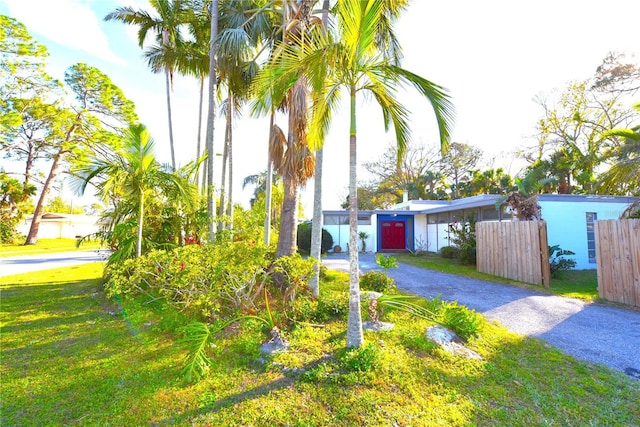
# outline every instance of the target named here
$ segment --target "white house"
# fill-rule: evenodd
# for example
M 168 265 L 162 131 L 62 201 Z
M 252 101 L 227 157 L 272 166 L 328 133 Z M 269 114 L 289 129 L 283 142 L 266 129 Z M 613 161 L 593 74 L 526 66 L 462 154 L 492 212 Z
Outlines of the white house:
M 63 238 L 76 238 L 99 232 L 99 216 L 71 214 L 49 213 L 45 213 L 42 217 L 38 234 L 38 238 L 48 238 L 52 239 Z M 22 234 L 27 235 L 31 226 L 32 216 L 30 216 L 18 226 L 18 231 Z
M 388 210 L 360 211 L 358 215 L 358 231 L 367 233 L 366 250 L 383 252 L 424 250 L 436 252 L 444 246 L 450 245 L 450 225 L 468 220 L 472 215 L 478 221 L 490 221 L 511 220 L 511 214 L 495 209 L 496 201 L 502 196 L 496 195 L 483 195 L 450 201 L 414 200 L 400 203 Z M 538 199 L 542 212 L 542 217 L 547 223 L 548 245 L 558 245 L 563 249 L 575 252 L 576 269 L 595 269 L 595 257 L 594 220 L 618 219 L 623 210 L 640 198 L 634 197 L 546 194 L 541 194 Z M 323 211 L 324 228 L 332 235 L 334 242 L 343 251 L 348 250 L 349 232 L 348 211 Z

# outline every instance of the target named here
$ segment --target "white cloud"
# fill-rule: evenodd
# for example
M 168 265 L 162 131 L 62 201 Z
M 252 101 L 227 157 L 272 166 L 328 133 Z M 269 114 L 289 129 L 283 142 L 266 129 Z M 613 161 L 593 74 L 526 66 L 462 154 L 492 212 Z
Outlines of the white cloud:
M 125 64 L 124 60 L 113 52 L 109 46 L 107 35 L 100 29 L 100 20 L 91 9 L 85 0 L 57 0 L 53 1 L 31 0 L 7 0 L 6 5 L 12 16 L 25 25 L 31 33 L 43 36 L 52 41 L 68 48 L 78 50 L 89 53 L 103 60 L 117 64 Z

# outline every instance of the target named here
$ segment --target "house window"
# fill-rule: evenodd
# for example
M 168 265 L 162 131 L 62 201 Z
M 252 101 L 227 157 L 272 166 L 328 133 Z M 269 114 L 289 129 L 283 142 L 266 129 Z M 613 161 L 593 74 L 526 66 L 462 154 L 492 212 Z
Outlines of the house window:
M 341 215 L 329 214 L 324 216 L 324 221 L 325 225 L 342 225 L 347 224 L 349 223 L 348 219 L 350 218 L 346 215 Z
M 587 212 L 586 215 L 587 244 L 588 248 L 588 257 L 589 263 L 596 263 L 595 235 L 594 227 L 594 223 L 597 219 L 597 213 L 593 212 Z
M 358 225 L 371 225 L 371 215 L 359 215 L 358 218 Z

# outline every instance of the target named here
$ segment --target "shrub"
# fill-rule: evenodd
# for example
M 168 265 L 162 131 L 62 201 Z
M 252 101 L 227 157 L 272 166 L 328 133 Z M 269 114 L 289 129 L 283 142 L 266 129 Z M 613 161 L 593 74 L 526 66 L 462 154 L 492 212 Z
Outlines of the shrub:
M 310 253 L 311 243 L 311 238 L 312 226 L 310 222 L 306 222 L 298 225 L 297 234 L 297 243 L 298 249 L 301 253 L 308 254 Z M 333 239 L 331 235 L 327 230 L 323 228 L 322 232 L 321 253 L 325 253 L 332 248 L 333 244 Z
M 108 296 L 131 297 L 144 294 L 151 300 L 163 300 L 180 311 L 194 317 L 201 319 L 210 319 L 231 314 L 236 311 L 250 311 L 255 309 L 255 300 L 263 295 L 259 292 L 268 280 L 267 270 L 269 263 L 266 247 L 251 241 L 241 241 L 207 245 L 190 245 L 177 248 L 171 251 L 152 251 L 146 255 L 135 259 L 129 259 L 119 264 L 111 264 L 105 271 L 107 279 L 105 287 Z
M 576 261 L 572 259 L 564 258 L 564 256 L 569 255 L 575 255 L 575 253 L 569 250 L 562 250 L 558 244 L 553 246 L 549 246 L 549 259 L 551 276 L 555 278 L 560 277 L 561 271 L 572 270 L 576 265 Z
M 296 299 L 292 306 L 292 311 L 290 315 L 292 320 L 301 322 L 322 323 L 335 319 L 344 318 L 348 312 L 348 296 L 344 291 L 322 291 L 318 298 L 314 299 L 308 296 L 303 296 Z
M 468 219 L 468 222 L 458 223 L 449 225 L 449 231 L 453 236 L 451 239 L 452 243 L 457 247 L 459 251 L 457 257 L 463 265 L 476 264 L 476 239 L 475 228 L 476 222 L 475 218 L 472 214 Z
M 366 290 L 378 292 L 385 293 L 395 288 L 395 280 L 383 272 L 370 271 L 360 276 L 360 286 L 362 290 Z
M 440 254 L 442 258 L 449 259 L 453 259 L 458 258 L 459 254 L 459 250 L 457 247 L 451 246 L 445 246 L 440 249 Z
M 452 302 L 443 306 L 439 313 L 438 323 L 452 330 L 465 340 L 477 334 L 482 323 L 481 316 L 475 311 L 466 307 L 458 305 L 456 302 Z

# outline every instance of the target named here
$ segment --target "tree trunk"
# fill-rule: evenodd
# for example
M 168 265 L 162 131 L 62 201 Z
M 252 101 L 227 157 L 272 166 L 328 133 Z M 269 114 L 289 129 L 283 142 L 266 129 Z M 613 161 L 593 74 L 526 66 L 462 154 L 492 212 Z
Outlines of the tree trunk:
M 308 284 L 313 296 L 317 298 L 319 296 L 320 288 L 319 276 L 322 259 L 322 229 L 323 225 L 322 208 L 322 176 L 323 150 L 321 146 L 316 152 L 316 160 L 314 174 L 314 200 L 312 225 L 310 256 L 316 260 L 314 267 L 314 273 L 310 278 Z M 326 31 L 328 22 L 329 0 L 323 0 L 322 13 L 323 31 Z
M 168 116 L 169 132 L 169 139 L 172 167 L 175 172 L 176 169 L 176 165 L 174 148 L 173 131 L 172 121 L 171 98 L 171 91 L 170 72 L 168 68 L 165 69 L 166 81 L 166 85 L 167 107 Z
M 318 297 L 320 292 L 319 285 L 319 275 L 322 259 L 321 255 L 323 218 L 322 213 L 322 172 L 323 152 L 322 147 L 316 151 L 316 160 L 314 176 L 314 199 L 311 240 L 310 257 L 315 259 L 314 272 L 309 280 L 308 285 L 314 297 Z
M 209 102 L 206 139 L 207 155 L 207 202 L 208 224 L 208 234 L 209 242 L 215 242 L 216 203 L 213 183 L 214 183 L 213 177 L 214 137 L 215 114 L 216 110 L 215 105 L 215 95 L 217 82 L 216 71 L 216 42 L 218 27 L 218 0 L 213 0 L 211 4 L 211 28 L 209 57 L 209 79 L 208 102 Z
M 221 217 L 225 215 L 226 209 L 226 200 L 227 166 L 229 151 L 229 145 L 231 121 L 231 116 L 233 112 L 232 105 L 231 93 L 230 90 L 227 100 L 227 109 L 225 133 L 221 172 L 220 198 L 218 215 Z M 219 232 L 223 230 L 224 226 L 223 222 L 218 223 L 218 230 Z
M 232 113 L 228 131 L 229 132 L 228 145 L 228 200 L 227 204 L 228 208 L 227 210 L 227 214 L 229 218 L 228 228 L 231 230 L 233 229 L 233 115 Z
M 273 165 L 271 155 L 271 151 L 269 148 L 273 135 L 273 130 L 275 115 L 273 108 L 270 117 L 269 138 L 269 142 L 267 152 L 267 172 L 265 188 L 265 210 L 264 233 L 264 243 L 268 246 L 270 243 L 271 217 L 272 191 L 272 183 Z
M 350 126 L 349 155 L 349 166 L 350 170 L 349 179 L 349 252 L 350 267 L 349 306 L 346 344 L 348 348 L 359 347 L 364 344 L 364 339 L 362 325 L 360 297 L 359 274 L 359 257 L 357 249 L 357 221 L 358 217 L 357 184 L 356 133 L 356 97 L 355 89 L 351 87 Z
M 200 76 L 200 83 L 199 106 L 198 121 L 197 140 L 197 144 L 196 161 L 200 160 L 201 152 L 201 134 L 202 120 L 203 110 L 204 88 L 204 78 Z M 201 164 L 196 171 L 195 178 L 196 186 L 197 184 L 200 190 L 200 184 L 199 180 L 201 168 Z
M 144 211 L 144 204 L 145 200 L 143 191 L 141 192 L 140 197 L 138 221 L 137 235 L 136 250 L 136 257 L 140 257 L 142 252 L 143 227 Z
M 280 219 L 280 231 L 276 253 L 276 258 L 292 255 L 296 252 L 296 240 L 297 230 L 296 226 L 298 199 L 298 186 L 292 174 L 286 174 L 283 178 L 284 190 L 284 195 Z
M 63 156 L 67 153 L 61 149 L 54 157 L 50 172 L 46 180 L 34 212 L 28 235 L 25 242 L 25 245 L 33 245 L 37 243 L 39 228 L 44 210 L 45 202 L 53 186 L 55 180 L 61 172 Z

